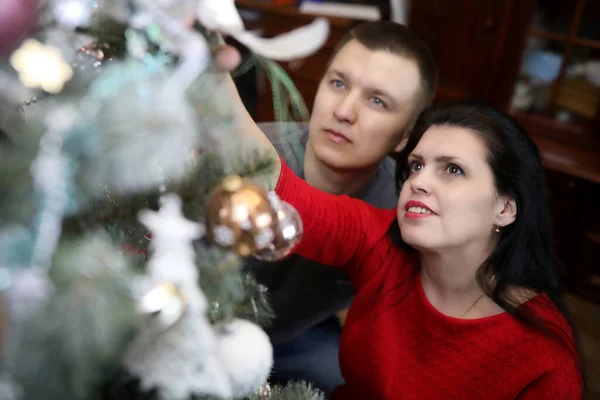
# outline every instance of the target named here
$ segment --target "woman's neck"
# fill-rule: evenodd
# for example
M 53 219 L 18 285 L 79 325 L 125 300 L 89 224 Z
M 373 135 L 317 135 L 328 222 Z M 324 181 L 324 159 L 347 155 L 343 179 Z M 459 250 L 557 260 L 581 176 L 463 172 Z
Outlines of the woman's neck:
M 421 266 L 421 278 L 424 292 L 431 304 L 443 314 L 458 318 L 479 318 L 504 312 L 501 308 L 495 304 L 491 298 L 487 297 L 484 291 L 479 285 L 476 278 L 478 269 L 491 252 L 487 249 L 476 250 L 471 248 L 459 250 L 438 252 L 420 252 Z M 492 283 L 493 277 L 488 277 Z

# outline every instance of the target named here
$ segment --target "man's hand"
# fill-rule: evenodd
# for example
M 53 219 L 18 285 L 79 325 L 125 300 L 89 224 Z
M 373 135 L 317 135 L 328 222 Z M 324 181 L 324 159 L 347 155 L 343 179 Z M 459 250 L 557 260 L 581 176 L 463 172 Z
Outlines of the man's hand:
M 226 44 L 221 44 L 212 50 L 215 58 L 216 64 L 219 69 L 224 72 L 231 72 L 240 64 L 241 60 L 241 56 L 238 50 L 234 47 L 230 45 Z

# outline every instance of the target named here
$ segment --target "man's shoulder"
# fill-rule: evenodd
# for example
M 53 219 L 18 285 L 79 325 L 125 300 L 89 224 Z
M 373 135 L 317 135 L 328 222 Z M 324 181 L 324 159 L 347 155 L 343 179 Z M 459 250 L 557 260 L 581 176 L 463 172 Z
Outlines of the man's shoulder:
M 378 173 L 378 177 L 383 181 L 395 182 L 396 164 L 395 160 L 391 156 L 386 156 L 380 165 L 380 173 Z
M 386 157 L 380 164 L 378 171 L 368 189 L 364 195 L 363 200 L 379 208 L 383 208 L 387 209 L 396 207 L 398 199 L 398 191 L 396 187 L 395 170 L 396 172 L 396 162 L 390 157 Z
M 265 135 L 274 145 L 281 142 L 288 143 L 292 140 L 300 140 L 305 133 L 308 132 L 308 123 L 284 122 L 261 122 L 257 124 Z

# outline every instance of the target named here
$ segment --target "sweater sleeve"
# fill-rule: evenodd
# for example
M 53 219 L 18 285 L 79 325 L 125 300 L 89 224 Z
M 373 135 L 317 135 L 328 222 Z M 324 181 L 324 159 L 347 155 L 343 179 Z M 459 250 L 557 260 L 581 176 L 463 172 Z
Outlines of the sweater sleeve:
M 566 370 L 554 370 L 547 372 L 533 382 L 518 396 L 518 400 L 582 400 L 582 384 L 580 379 L 578 378 L 579 372 L 567 368 Z
M 302 219 L 304 230 L 303 238 L 295 252 L 303 257 L 322 264 L 340 267 L 353 281 L 358 286 L 374 274 L 380 263 L 364 262 L 375 246 L 392 246 L 391 241 L 387 236 L 387 231 L 396 218 L 396 211 L 378 209 L 361 200 L 344 195 L 334 195 L 323 192 L 311 186 L 295 175 L 282 159 L 282 167 L 276 190 L 280 198 L 294 206 L 298 211 Z

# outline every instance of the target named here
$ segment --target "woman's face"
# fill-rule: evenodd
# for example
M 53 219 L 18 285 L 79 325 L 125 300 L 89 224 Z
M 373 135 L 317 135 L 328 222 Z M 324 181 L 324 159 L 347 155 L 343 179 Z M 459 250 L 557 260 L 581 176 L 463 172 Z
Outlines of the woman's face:
M 486 160 L 486 149 L 484 141 L 473 131 L 464 128 L 444 126 L 433 126 L 426 131 L 409 157 L 409 168 L 410 174 L 401 191 L 397 210 L 398 220 L 403 240 L 408 244 L 419 250 L 437 251 L 462 247 L 480 249 L 489 247 L 497 225 L 505 226 L 514 221 L 515 212 L 513 201 L 497 194 L 492 171 Z

